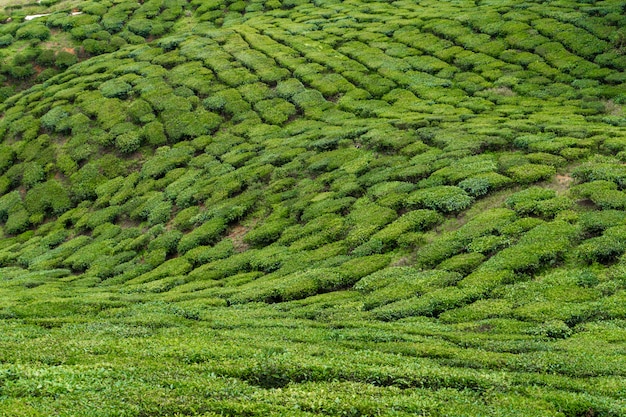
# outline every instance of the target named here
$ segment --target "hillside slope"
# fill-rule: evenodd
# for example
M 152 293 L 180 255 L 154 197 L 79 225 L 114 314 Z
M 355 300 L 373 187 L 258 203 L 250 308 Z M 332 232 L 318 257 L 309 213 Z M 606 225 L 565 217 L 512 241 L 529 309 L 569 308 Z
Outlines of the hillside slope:
M 0 26 L 5 87 L 1 89 L 0 154 L 0 415 L 253 415 L 618 416 L 626 414 L 626 257 L 626 116 L 626 3 L 622 1 L 265 1 L 151 0 L 143 2 L 64 2 L 27 6 L 44 16 L 21 23 L 27 9 L 7 9 L 13 20 Z

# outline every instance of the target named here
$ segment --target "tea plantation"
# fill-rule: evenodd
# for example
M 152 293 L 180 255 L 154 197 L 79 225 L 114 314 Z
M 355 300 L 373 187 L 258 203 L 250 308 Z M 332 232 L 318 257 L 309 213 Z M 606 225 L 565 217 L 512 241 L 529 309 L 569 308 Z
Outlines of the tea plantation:
M 1 0 L 0 17 L 0 416 L 387 416 L 618 417 L 626 414 L 626 0 L 248 0 L 43 0 L 39 2 Z

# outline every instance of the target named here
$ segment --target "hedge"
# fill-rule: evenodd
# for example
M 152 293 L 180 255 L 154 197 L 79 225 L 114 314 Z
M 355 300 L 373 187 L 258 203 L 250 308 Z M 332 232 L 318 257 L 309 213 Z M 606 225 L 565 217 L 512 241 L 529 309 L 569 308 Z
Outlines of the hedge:
M 552 166 L 540 164 L 532 164 L 528 163 L 513 167 L 508 169 L 507 172 L 513 180 L 521 184 L 526 184 L 549 179 L 556 174 L 556 169 Z
M 444 212 L 457 212 L 465 209 L 469 207 L 474 199 L 466 193 L 463 189 L 453 186 L 436 186 L 415 191 L 409 195 L 407 202 L 408 206 L 438 210 Z
M 200 245 L 210 244 L 216 242 L 226 228 L 226 223 L 224 219 L 219 217 L 215 218 L 212 218 L 182 237 L 179 242 L 177 248 L 178 253 L 183 254 L 192 249 Z

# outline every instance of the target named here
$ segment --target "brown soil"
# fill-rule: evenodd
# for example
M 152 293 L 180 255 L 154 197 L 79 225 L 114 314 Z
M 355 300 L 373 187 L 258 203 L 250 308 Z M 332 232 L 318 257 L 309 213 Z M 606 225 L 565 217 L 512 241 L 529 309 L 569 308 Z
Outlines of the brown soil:
M 566 187 L 569 187 L 574 180 L 571 176 L 567 175 L 558 175 L 557 173 L 556 178 L 556 179 L 559 185 Z
M 249 245 L 244 242 L 243 238 L 250 228 L 240 225 L 234 227 L 226 237 L 232 240 L 234 247 L 237 252 L 243 252 L 249 248 Z

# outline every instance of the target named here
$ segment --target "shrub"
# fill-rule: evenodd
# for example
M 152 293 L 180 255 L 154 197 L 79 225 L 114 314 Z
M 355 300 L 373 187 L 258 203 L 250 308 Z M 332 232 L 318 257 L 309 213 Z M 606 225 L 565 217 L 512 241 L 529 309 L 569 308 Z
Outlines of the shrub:
M 5 145 L 0 145 L 0 173 L 5 173 L 8 168 L 12 166 L 15 160 L 15 153 L 13 149 L 9 146 Z
M 61 69 L 66 69 L 78 62 L 78 59 L 76 55 L 72 53 L 64 51 L 61 51 L 57 53 L 54 63 L 57 67 Z
M 104 224 L 109 223 L 113 223 L 117 218 L 120 214 L 121 210 L 119 206 L 110 206 L 93 212 L 89 212 L 84 215 L 76 222 L 75 227 L 80 230 L 86 229 L 90 229 L 92 230 Z
M 457 272 L 463 275 L 467 275 L 479 266 L 484 261 L 486 257 L 482 254 L 478 252 L 473 252 L 471 253 L 465 253 L 454 256 L 440 263 L 440 264 L 435 268 L 452 272 Z
M 200 245 L 211 244 L 218 240 L 222 233 L 227 227 L 226 221 L 222 218 L 216 217 L 207 221 L 192 231 L 182 237 L 177 247 L 177 250 L 181 255 L 192 249 Z
M 41 124 L 44 128 L 55 131 L 58 131 L 61 125 L 62 121 L 70 115 L 68 109 L 64 106 L 57 106 L 49 110 L 46 114 L 41 117 Z
M 153 121 L 155 117 L 153 110 L 149 103 L 141 99 L 137 99 L 132 102 L 128 108 L 128 112 L 134 122 L 139 123 L 147 123 Z
M 458 183 L 458 187 L 466 191 L 471 197 L 480 197 L 490 192 L 490 191 L 499 189 L 510 185 L 513 181 L 507 177 L 494 172 L 489 172 L 487 173 L 479 174 L 466 179 Z
M 244 236 L 244 242 L 254 246 L 265 246 L 270 244 L 279 239 L 283 231 L 294 223 L 289 219 L 279 219 L 275 220 L 267 221 L 251 230 Z
M 23 164 L 22 184 L 27 188 L 32 188 L 36 184 L 44 180 L 45 174 L 44 170 L 42 166 L 36 162 L 29 162 Z
M 506 205 L 520 214 L 529 214 L 533 212 L 538 202 L 551 199 L 555 197 L 556 193 L 554 190 L 537 187 L 531 187 L 516 193 L 507 198 L 505 202 Z
M 141 145 L 142 138 L 138 131 L 131 131 L 120 135 L 116 137 L 115 141 L 115 145 L 118 150 L 122 153 L 131 153 L 139 149 Z
M 398 239 L 403 234 L 407 232 L 426 230 L 443 221 L 443 217 L 435 211 L 429 210 L 415 210 L 405 214 L 383 229 L 372 236 L 372 239 L 379 240 L 386 245 Z
M 157 237 L 149 243 L 148 248 L 151 251 L 159 249 L 165 249 L 167 256 L 175 253 L 177 249 L 177 246 L 183 235 L 180 231 L 175 230 L 171 230 L 165 232 Z
M 621 189 L 626 189 L 626 166 L 616 163 L 610 161 L 606 162 L 601 161 L 592 161 L 576 168 L 572 173 L 573 177 L 582 182 L 586 182 L 602 180 L 614 182 Z
M 143 176 L 147 177 L 158 178 L 164 175 L 169 171 L 177 167 L 186 165 L 189 160 L 191 160 L 194 150 L 187 146 L 180 146 L 172 148 L 165 146 L 157 149 L 155 155 L 144 163 L 141 172 Z
M 477 290 L 484 294 L 487 294 L 498 287 L 515 282 L 516 276 L 512 270 L 501 270 L 497 271 L 489 270 L 483 270 L 479 269 L 475 271 L 458 282 L 458 286 L 461 288 L 469 288 Z
M 158 121 L 153 121 L 146 124 L 143 128 L 141 134 L 144 139 L 151 145 L 155 146 L 159 146 L 163 145 L 167 143 L 167 138 L 164 127 L 162 123 Z
M 274 98 L 274 99 L 259 101 L 254 106 L 255 110 L 259 112 L 259 114 L 266 122 L 271 124 L 280 125 L 287 121 L 291 117 L 296 114 L 296 108 L 290 103 L 280 98 Z
M 469 304 L 479 298 L 480 294 L 478 291 L 471 289 L 464 289 L 453 287 L 449 287 L 435 290 L 421 296 L 398 301 L 378 308 L 373 311 L 374 317 L 378 319 L 387 321 L 392 320 L 397 320 L 405 317 L 418 316 L 437 317 L 443 312 Z
M 578 227 L 562 221 L 552 221 L 554 222 L 541 224 L 524 234 L 517 244 L 499 252 L 482 265 L 489 270 L 510 270 L 520 273 L 534 273 L 544 266 L 553 265 L 562 260 L 564 255 L 570 247 L 573 239 L 578 236 L 579 231 Z
M 26 208 L 30 214 L 40 213 L 45 214 L 50 213 L 58 215 L 68 210 L 71 206 L 71 202 L 67 191 L 57 180 L 49 180 L 49 181 L 35 185 L 32 189 L 27 192 L 24 201 Z
M 220 125 L 222 119 L 217 115 L 199 108 L 197 111 L 193 112 L 172 110 L 164 111 L 161 115 L 167 135 L 171 141 L 176 142 L 185 137 L 191 138 L 203 135 L 208 134 Z
M 624 219 L 623 212 L 616 210 L 604 210 L 600 211 L 593 211 L 579 214 L 579 223 L 585 232 L 593 235 L 601 232 L 610 227 L 620 225 L 625 223 L 626 219 Z
M 37 22 L 32 22 L 24 25 L 16 31 L 16 37 L 19 39 L 37 39 L 41 41 L 47 40 L 50 36 L 50 31 L 44 24 Z
M 28 229 L 30 225 L 30 215 L 26 210 L 22 208 L 13 212 L 9 214 L 4 227 L 5 233 L 14 235 L 21 233 Z
M 207 246 L 201 245 L 189 250 L 185 253 L 185 257 L 195 265 L 203 265 L 220 259 L 224 259 L 229 257 L 235 253 L 233 242 L 229 239 L 223 239 L 213 246 Z
M 465 209 L 470 206 L 473 200 L 463 189 L 453 186 L 437 186 L 429 188 L 418 190 L 410 194 L 408 198 L 407 203 L 411 206 L 432 209 L 444 212 L 457 212 Z
M 549 179 L 556 174 L 556 169 L 552 166 L 537 164 L 532 164 L 528 163 L 510 168 L 507 171 L 513 180 L 521 184 L 526 184 Z
M 91 200 L 97 197 L 96 190 L 99 185 L 106 181 L 106 179 L 100 172 L 96 164 L 92 163 L 87 163 L 77 172 L 71 175 L 70 180 L 71 184 L 70 191 L 73 201 Z
M 14 40 L 14 37 L 9 33 L 1 36 L 0 37 L 0 47 L 6 47 L 12 44 Z
M 124 81 L 119 79 L 113 79 L 107 81 L 100 85 L 99 89 L 103 96 L 109 98 L 119 98 L 123 99 L 127 97 L 132 90 L 132 86 Z
M 606 264 L 614 261 L 626 251 L 626 226 L 619 225 L 607 228 L 604 232 L 602 236 L 597 237 L 586 240 L 577 248 L 577 252 L 580 259 L 587 263 L 597 262 Z

